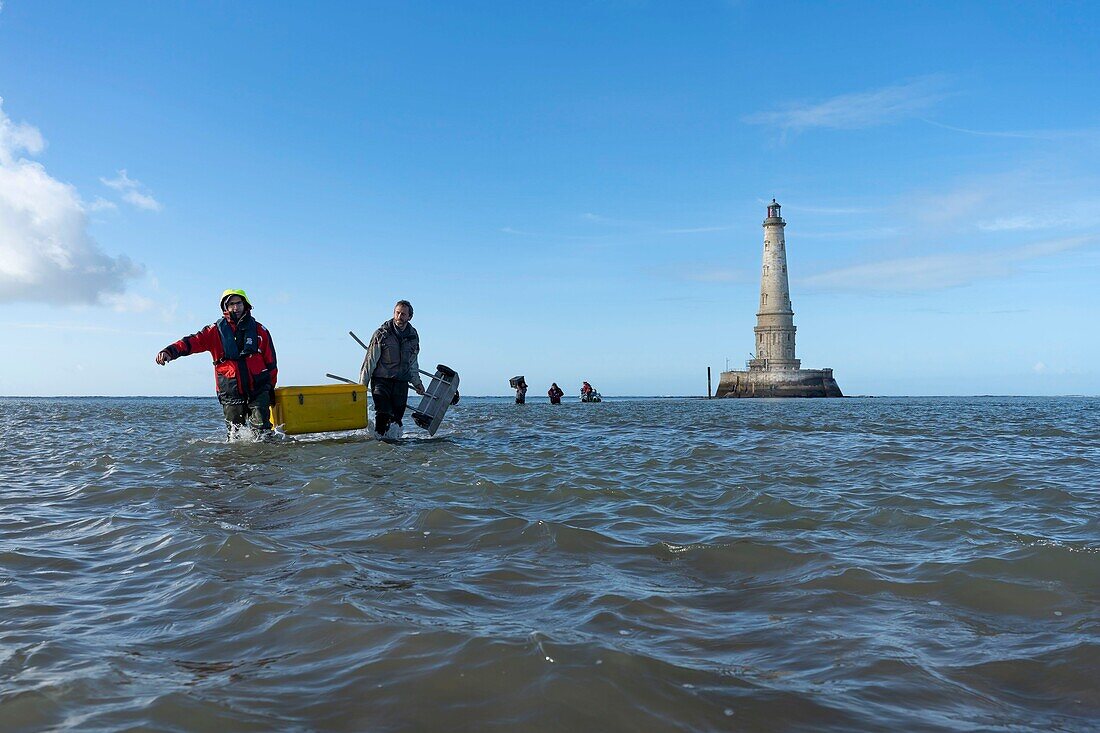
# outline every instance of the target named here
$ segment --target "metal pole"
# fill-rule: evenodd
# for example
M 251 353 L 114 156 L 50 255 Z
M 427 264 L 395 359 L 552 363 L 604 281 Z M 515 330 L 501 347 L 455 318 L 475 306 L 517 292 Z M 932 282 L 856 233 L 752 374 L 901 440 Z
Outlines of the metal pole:
M 709 365 L 707 368 L 707 395 L 709 400 L 712 395 L 711 386 L 712 382 L 711 381 L 711 368 Z
M 365 350 L 369 350 L 369 347 L 361 340 L 351 331 L 349 331 L 349 335 Z

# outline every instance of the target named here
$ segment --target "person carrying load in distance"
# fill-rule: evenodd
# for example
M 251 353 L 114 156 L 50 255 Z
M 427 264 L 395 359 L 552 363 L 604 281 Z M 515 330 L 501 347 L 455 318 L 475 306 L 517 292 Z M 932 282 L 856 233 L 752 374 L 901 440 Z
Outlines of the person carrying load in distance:
M 162 366 L 178 358 L 202 352 L 209 352 L 213 360 L 217 396 L 222 406 L 229 439 L 233 437 L 235 429 L 247 425 L 262 438 L 271 437 L 270 407 L 278 373 L 276 354 L 269 331 L 251 316 L 252 305 L 243 289 L 227 289 L 221 294 L 220 305 L 223 315 L 218 321 L 165 347 L 156 354 L 155 362 Z
M 516 390 L 515 404 L 525 404 L 525 399 L 528 388 L 528 386 L 523 375 L 511 378 L 509 382 L 511 387 Z

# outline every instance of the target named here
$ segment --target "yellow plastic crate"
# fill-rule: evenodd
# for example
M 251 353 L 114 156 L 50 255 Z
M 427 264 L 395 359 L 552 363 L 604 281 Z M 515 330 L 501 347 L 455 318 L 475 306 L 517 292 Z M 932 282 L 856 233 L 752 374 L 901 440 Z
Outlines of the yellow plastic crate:
M 287 434 L 298 434 L 362 429 L 368 427 L 367 396 L 367 386 L 358 384 L 332 384 L 316 386 L 289 386 L 276 388 L 274 404 L 271 409 L 271 422 Z

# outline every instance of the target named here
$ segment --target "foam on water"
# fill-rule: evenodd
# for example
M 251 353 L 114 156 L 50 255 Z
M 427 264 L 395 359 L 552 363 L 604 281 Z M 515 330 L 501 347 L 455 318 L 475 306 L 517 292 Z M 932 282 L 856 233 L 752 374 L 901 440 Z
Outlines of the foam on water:
M 0 399 L 0 719 L 3 730 L 686 730 L 1093 730 L 1100 715 L 1100 489 L 1100 399 L 605 400 L 601 405 L 543 405 L 464 397 L 434 440 L 412 428 L 395 444 L 376 440 L 368 432 L 226 443 L 217 403 L 209 399 Z

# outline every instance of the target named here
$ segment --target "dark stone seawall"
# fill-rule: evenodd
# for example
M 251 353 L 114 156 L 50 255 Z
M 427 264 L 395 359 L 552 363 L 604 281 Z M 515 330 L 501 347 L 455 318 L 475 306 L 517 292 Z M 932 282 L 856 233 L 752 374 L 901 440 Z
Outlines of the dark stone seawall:
M 722 372 L 715 396 L 722 398 L 728 397 L 745 398 L 787 398 L 794 397 L 817 398 L 844 397 L 830 369 L 816 370 L 750 371 L 734 371 Z

